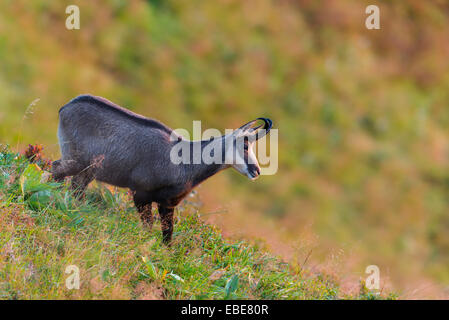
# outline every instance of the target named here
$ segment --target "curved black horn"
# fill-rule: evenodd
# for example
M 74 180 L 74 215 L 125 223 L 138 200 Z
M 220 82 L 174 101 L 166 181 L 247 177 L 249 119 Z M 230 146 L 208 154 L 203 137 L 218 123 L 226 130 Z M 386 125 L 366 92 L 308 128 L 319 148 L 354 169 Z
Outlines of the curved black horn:
M 257 118 L 257 120 L 262 120 L 264 121 L 264 125 L 263 129 L 265 129 L 267 133 L 269 132 L 272 127 L 272 120 L 268 118 Z
M 261 124 L 259 127 L 254 128 L 255 130 L 251 136 L 250 138 L 252 141 L 260 139 L 268 133 L 272 127 L 272 121 L 268 118 L 264 118 L 260 117 L 262 118 L 258 118 L 255 120 L 263 120 L 264 122 L 263 130 L 256 130 L 262 126 Z

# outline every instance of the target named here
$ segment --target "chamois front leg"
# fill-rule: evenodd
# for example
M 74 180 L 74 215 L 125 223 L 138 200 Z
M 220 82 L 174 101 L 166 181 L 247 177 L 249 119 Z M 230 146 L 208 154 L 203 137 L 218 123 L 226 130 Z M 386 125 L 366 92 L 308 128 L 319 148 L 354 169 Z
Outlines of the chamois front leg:
M 161 221 L 161 226 L 163 238 L 163 242 L 169 246 L 172 238 L 173 228 L 173 223 L 174 207 L 167 207 L 160 204 L 159 203 L 158 208 L 158 209 Z
M 150 231 L 151 231 L 153 225 L 152 202 L 150 195 L 148 193 L 139 191 L 135 191 L 133 199 L 136 207 L 140 215 L 141 220 L 145 227 Z

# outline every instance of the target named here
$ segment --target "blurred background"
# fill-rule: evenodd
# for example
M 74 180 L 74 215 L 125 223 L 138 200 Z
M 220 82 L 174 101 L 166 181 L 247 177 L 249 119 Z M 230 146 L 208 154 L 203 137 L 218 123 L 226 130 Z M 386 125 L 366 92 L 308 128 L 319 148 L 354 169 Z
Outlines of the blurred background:
M 259 116 L 269 116 L 279 130 L 279 169 L 277 175 L 261 177 L 255 184 L 231 169 L 211 179 L 197 189 L 203 206 L 201 210 L 204 219 L 222 228 L 225 235 L 265 243 L 267 248 L 292 263 L 314 270 L 324 270 L 341 278 L 349 291 L 365 276 L 365 268 L 372 263 L 380 267 L 382 286 L 393 288 L 405 298 L 448 297 L 449 275 L 449 5 L 447 1 L 359 1 L 266 0 L 250 1 L 228 0 L 203 1 L 171 0 L 46 1 L 2 0 L 0 4 L 0 142 L 21 150 L 28 144 L 42 144 L 46 155 L 55 159 L 60 156 L 56 136 L 58 109 L 74 97 L 83 93 L 99 95 L 141 114 L 161 120 L 172 128 L 192 129 L 192 120 L 202 120 L 202 128 L 235 128 Z M 81 30 L 67 30 L 65 8 L 71 4 L 79 5 L 81 13 Z M 380 8 L 381 30 L 367 30 L 365 7 L 376 3 Z

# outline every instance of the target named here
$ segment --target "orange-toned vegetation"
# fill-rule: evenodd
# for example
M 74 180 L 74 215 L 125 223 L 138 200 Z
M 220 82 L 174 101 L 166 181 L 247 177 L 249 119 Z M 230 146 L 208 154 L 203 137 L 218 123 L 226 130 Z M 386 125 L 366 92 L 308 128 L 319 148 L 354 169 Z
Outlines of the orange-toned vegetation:
M 80 93 L 100 95 L 142 114 L 162 120 L 173 128 L 192 128 L 192 120 L 202 120 L 203 128 L 232 128 L 258 116 L 269 116 L 279 130 L 279 172 L 273 176 L 264 176 L 253 184 L 231 170 L 208 181 L 198 190 L 208 213 L 207 218 L 220 226 L 230 235 L 265 239 L 273 251 L 298 262 L 335 270 L 348 279 L 363 277 L 366 265 L 378 264 L 383 281 L 392 284 L 407 297 L 442 297 L 449 282 L 448 197 L 449 105 L 449 6 L 446 1 L 408 1 L 378 2 L 381 12 L 381 30 L 365 29 L 365 7 L 373 2 L 355 0 L 211 1 L 121 1 L 89 2 L 72 0 L 55 2 L 15 0 L 0 3 L 0 141 L 13 146 L 39 142 L 46 146 L 46 152 L 56 159 L 58 152 L 56 136 L 58 108 Z M 81 10 L 81 30 L 72 32 L 65 29 L 65 6 L 78 3 Z M 40 99 L 34 107 L 34 112 L 25 116 L 27 108 L 36 98 Z

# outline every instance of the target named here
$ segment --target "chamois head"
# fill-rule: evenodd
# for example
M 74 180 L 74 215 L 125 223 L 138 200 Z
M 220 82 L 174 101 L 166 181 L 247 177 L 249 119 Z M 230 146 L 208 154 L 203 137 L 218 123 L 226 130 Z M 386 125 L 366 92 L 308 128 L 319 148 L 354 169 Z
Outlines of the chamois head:
M 266 135 L 270 130 L 272 126 L 272 121 L 267 118 L 258 118 L 240 127 L 227 137 L 227 147 L 225 153 L 225 157 L 226 163 L 230 164 L 235 169 L 242 174 L 253 180 L 259 177 L 260 173 L 260 167 L 257 159 L 253 151 L 253 147 L 256 141 Z M 260 119 L 265 123 L 257 126 L 255 125 Z

